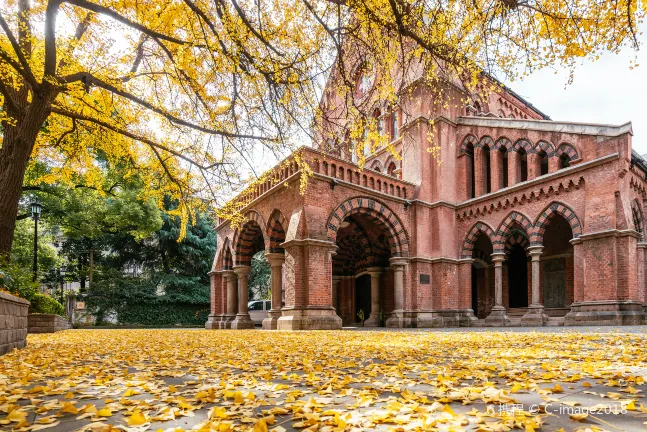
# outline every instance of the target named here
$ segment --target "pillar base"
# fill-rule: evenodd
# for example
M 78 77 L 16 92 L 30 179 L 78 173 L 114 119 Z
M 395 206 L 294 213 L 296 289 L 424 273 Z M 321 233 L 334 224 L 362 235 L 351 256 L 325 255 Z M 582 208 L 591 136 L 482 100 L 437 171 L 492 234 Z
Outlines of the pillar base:
M 610 300 L 608 301 L 593 301 L 573 303 L 571 307 L 571 311 L 566 315 L 564 324 L 568 326 L 589 325 L 641 325 L 645 319 L 645 314 L 642 303 L 635 301 Z
M 527 310 L 527 311 L 521 318 L 521 324 L 524 326 L 545 326 L 548 322 L 549 318 L 547 314 L 545 314 L 545 310 L 543 305 L 530 305 Z
M 489 315 L 485 319 L 485 325 L 491 327 L 506 326 L 510 324 L 510 319 L 507 314 L 507 310 L 502 306 L 494 306 L 491 311 Z
M 333 330 L 342 328 L 342 320 L 337 314 L 334 308 L 330 307 L 288 307 L 281 310 L 282 314 L 277 323 L 277 329 L 282 330 Z
M 380 325 L 379 315 L 377 314 L 371 314 L 368 319 L 367 318 L 364 322 L 364 327 L 379 327 Z
M 265 330 L 276 330 L 278 327 L 277 323 L 279 318 L 281 317 L 281 311 L 279 310 L 270 310 L 269 312 L 269 316 L 262 321 L 262 329 Z
M 255 325 L 248 314 L 237 314 L 235 318 L 231 323 L 231 329 L 254 329 Z
M 417 313 L 417 328 L 435 328 L 458 327 L 466 327 L 473 326 L 477 319 L 472 309 L 448 309 L 444 310 L 426 311 Z
M 235 315 L 222 315 L 219 322 L 219 328 L 222 329 L 229 329 L 231 328 L 231 324 L 233 321 L 235 317 Z
M 647 325 L 647 304 L 643 304 L 643 309 L 642 307 L 643 313 L 643 324 L 646 325 Z
M 209 315 L 208 318 L 207 322 L 205 324 L 205 329 L 213 330 L 214 329 L 219 329 L 220 325 L 221 315 Z
M 414 312 L 405 311 L 401 310 L 394 310 L 389 317 L 386 322 L 386 328 L 417 328 L 417 314 Z

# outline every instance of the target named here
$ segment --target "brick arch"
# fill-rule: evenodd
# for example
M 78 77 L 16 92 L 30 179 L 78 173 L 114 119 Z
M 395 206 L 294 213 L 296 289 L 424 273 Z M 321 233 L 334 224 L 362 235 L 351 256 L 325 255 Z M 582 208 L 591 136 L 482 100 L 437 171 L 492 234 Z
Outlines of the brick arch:
M 554 148 L 553 144 L 547 141 L 543 140 L 540 140 L 535 146 L 535 153 L 545 152 L 548 157 L 552 157 L 554 153 Z
M 513 246 L 518 244 L 525 249 L 530 245 L 530 242 L 527 234 L 520 230 L 513 229 L 510 234 L 507 238 L 504 249 L 505 253 L 508 255 Z
M 570 161 L 574 160 L 579 159 L 579 156 L 577 151 L 574 146 L 568 143 L 563 143 L 558 146 L 558 147 L 555 153 L 559 159 L 562 155 L 566 155 Z
M 475 135 L 471 134 L 466 135 L 461 142 L 459 154 L 467 154 L 467 147 L 470 143 L 475 149 L 477 147 L 479 142 L 478 138 Z
M 242 226 L 236 236 L 234 250 L 235 256 L 234 256 L 236 265 L 251 265 L 251 260 L 253 256 L 257 251 L 254 247 L 262 243 L 262 248 L 267 249 L 268 243 L 266 237 L 266 226 L 261 214 L 254 210 L 245 213 L 247 220 Z
M 512 150 L 508 150 L 510 151 L 514 151 L 519 152 L 520 148 L 524 150 L 526 154 L 530 154 L 533 150 L 533 146 L 531 142 L 528 140 L 524 138 L 517 140 L 512 147 Z
M 231 250 L 231 242 L 229 238 L 230 237 L 226 237 L 223 243 L 223 245 L 219 250 L 216 256 L 215 261 L 215 265 L 214 270 L 231 270 L 233 266 L 233 260 Z
M 371 163 L 371 170 L 377 171 L 381 173 L 384 173 L 384 167 L 380 161 L 378 160 L 376 160 Z
M 512 144 L 510 140 L 506 137 L 500 137 L 495 143 L 493 148 L 491 149 L 496 150 L 501 150 L 502 148 L 506 149 L 506 151 L 510 152 L 512 148 Z
M 284 242 L 288 226 L 288 221 L 278 209 L 275 209 L 271 214 L 268 220 L 267 227 L 267 238 L 269 241 L 269 253 L 283 253 L 284 249 L 280 245 Z
M 571 227 L 573 236 L 573 238 L 579 237 L 582 233 L 582 226 L 580 221 L 576 214 L 567 206 L 565 204 L 558 202 L 552 202 L 541 212 L 536 221 L 530 239 L 532 246 L 539 245 L 543 245 L 543 236 L 546 228 L 555 215 L 560 215 L 565 218 Z
M 495 232 L 487 223 L 483 222 L 476 222 L 469 231 L 463 243 L 461 250 L 461 258 L 463 259 L 472 258 L 473 250 L 474 245 L 478 238 L 481 233 L 487 236 L 493 244 L 495 237 Z
M 508 238 L 516 227 L 521 227 L 516 230 L 525 232 L 526 236 L 529 236 L 532 231 L 533 224 L 528 217 L 516 211 L 511 211 L 501 224 L 497 230 L 496 236 L 493 245 L 494 253 L 505 253 L 505 244 Z
M 632 218 L 634 225 L 634 229 L 640 234 L 640 238 L 643 239 L 644 237 L 644 217 L 641 205 L 640 204 L 637 199 L 633 199 L 631 203 Z
M 338 273 L 340 272 L 345 275 L 354 275 L 358 269 L 371 267 L 376 257 L 370 242 L 368 236 L 359 226 L 355 225 L 353 230 L 350 234 L 343 237 L 338 243 L 338 248 L 333 258 L 333 271 Z
M 330 215 L 327 222 L 327 236 L 328 240 L 334 243 L 341 223 L 345 218 L 351 215 L 356 214 L 364 215 L 370 218 L 380 226 L 385 227 L 389 234 L 388 243 L 392 257 L 409 256 L 409 239 L 404 226 L 397 215 L 385 204 L 372 198 L 364 197 L 355 197 L 347 200 L 340 204 Z
M 479 139 L 478 147 L 483 147 L 487 146 L 490 150 L 491 149 L 494 147 L 494 141 L 491 137 L 486 135 L 486 136 L 481 137 L 480 141 Z

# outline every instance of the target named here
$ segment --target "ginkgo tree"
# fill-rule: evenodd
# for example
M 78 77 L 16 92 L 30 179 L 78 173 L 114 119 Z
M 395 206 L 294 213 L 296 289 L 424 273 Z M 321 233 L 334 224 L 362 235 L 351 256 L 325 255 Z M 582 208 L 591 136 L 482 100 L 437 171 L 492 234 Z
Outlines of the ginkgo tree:
M 255 173 L 257 159 L 268 152 L 277 157 L 317 136 L 315 123 L 325 117 L 320 108 L 321 87 L 331 73 L 340 85 L 337 90 L 346 105 L 344 126 L 360 137 L 368 116 L 349 94 L 354 91 L 356 70 L 343 60 L 350 51 L 367 58 L 376 71 L 404 70 L 423 61 L 428 80 L 449 73 L 474 90 L 485 73 L 515 79 L 537 67 L 559 64 L 571 67 L 581 58 L 594 58 L 602 51 L 617 52 L 628 45 L 638 49 L 637 29 L 645 14 L 645 4 L 637 0 L 356 0 L 31 0 L 5 0 L 0 7 L 0 88 L 2 139 L 0 150 L 0 256 L 10 250 L 25 171 L 30 161 L 44 160 L 55 169 L 35 182 L 93 186 L 100 178 L 95 161 L 98 155 L 127 165 L 144 180 L 143 199 L 156 198 L 160 203 L 166 195 L 180 202 L 177 212 L 186 224 L 194 210 L 222 199 L 232 187 L 238 187 L 248 172 Z M 383 73 L 376 91 L 395 102 L 402 83 Z

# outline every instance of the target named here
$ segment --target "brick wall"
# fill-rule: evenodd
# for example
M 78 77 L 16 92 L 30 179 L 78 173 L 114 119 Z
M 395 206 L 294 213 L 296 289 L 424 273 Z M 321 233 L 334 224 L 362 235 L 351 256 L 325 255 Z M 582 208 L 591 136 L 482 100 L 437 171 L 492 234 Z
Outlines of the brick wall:
M 28 314 L 28 333 L 50 333 L 70 329 L 71 327 L 70 323 L 64 318 L 55 314 Z
M 24 348 L 26 344 L 28 321 L 27 317 L 28 313 L 29 302 L 23 299 L 8 294 L 0 291 L 0 355 L 9 352 L 15 348 Z

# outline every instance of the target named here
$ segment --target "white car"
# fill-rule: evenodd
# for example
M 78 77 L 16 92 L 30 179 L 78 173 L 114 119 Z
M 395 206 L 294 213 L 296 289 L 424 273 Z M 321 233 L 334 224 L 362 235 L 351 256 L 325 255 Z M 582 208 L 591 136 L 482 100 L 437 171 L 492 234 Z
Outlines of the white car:
M 261 325 L 263 320 L 269 316 L 269 311 L 271 308 L 271 300 L 257 300 L 255 301 L 250 301 L 248 304 L 248 309 L 251 320 L 257 325 Z

